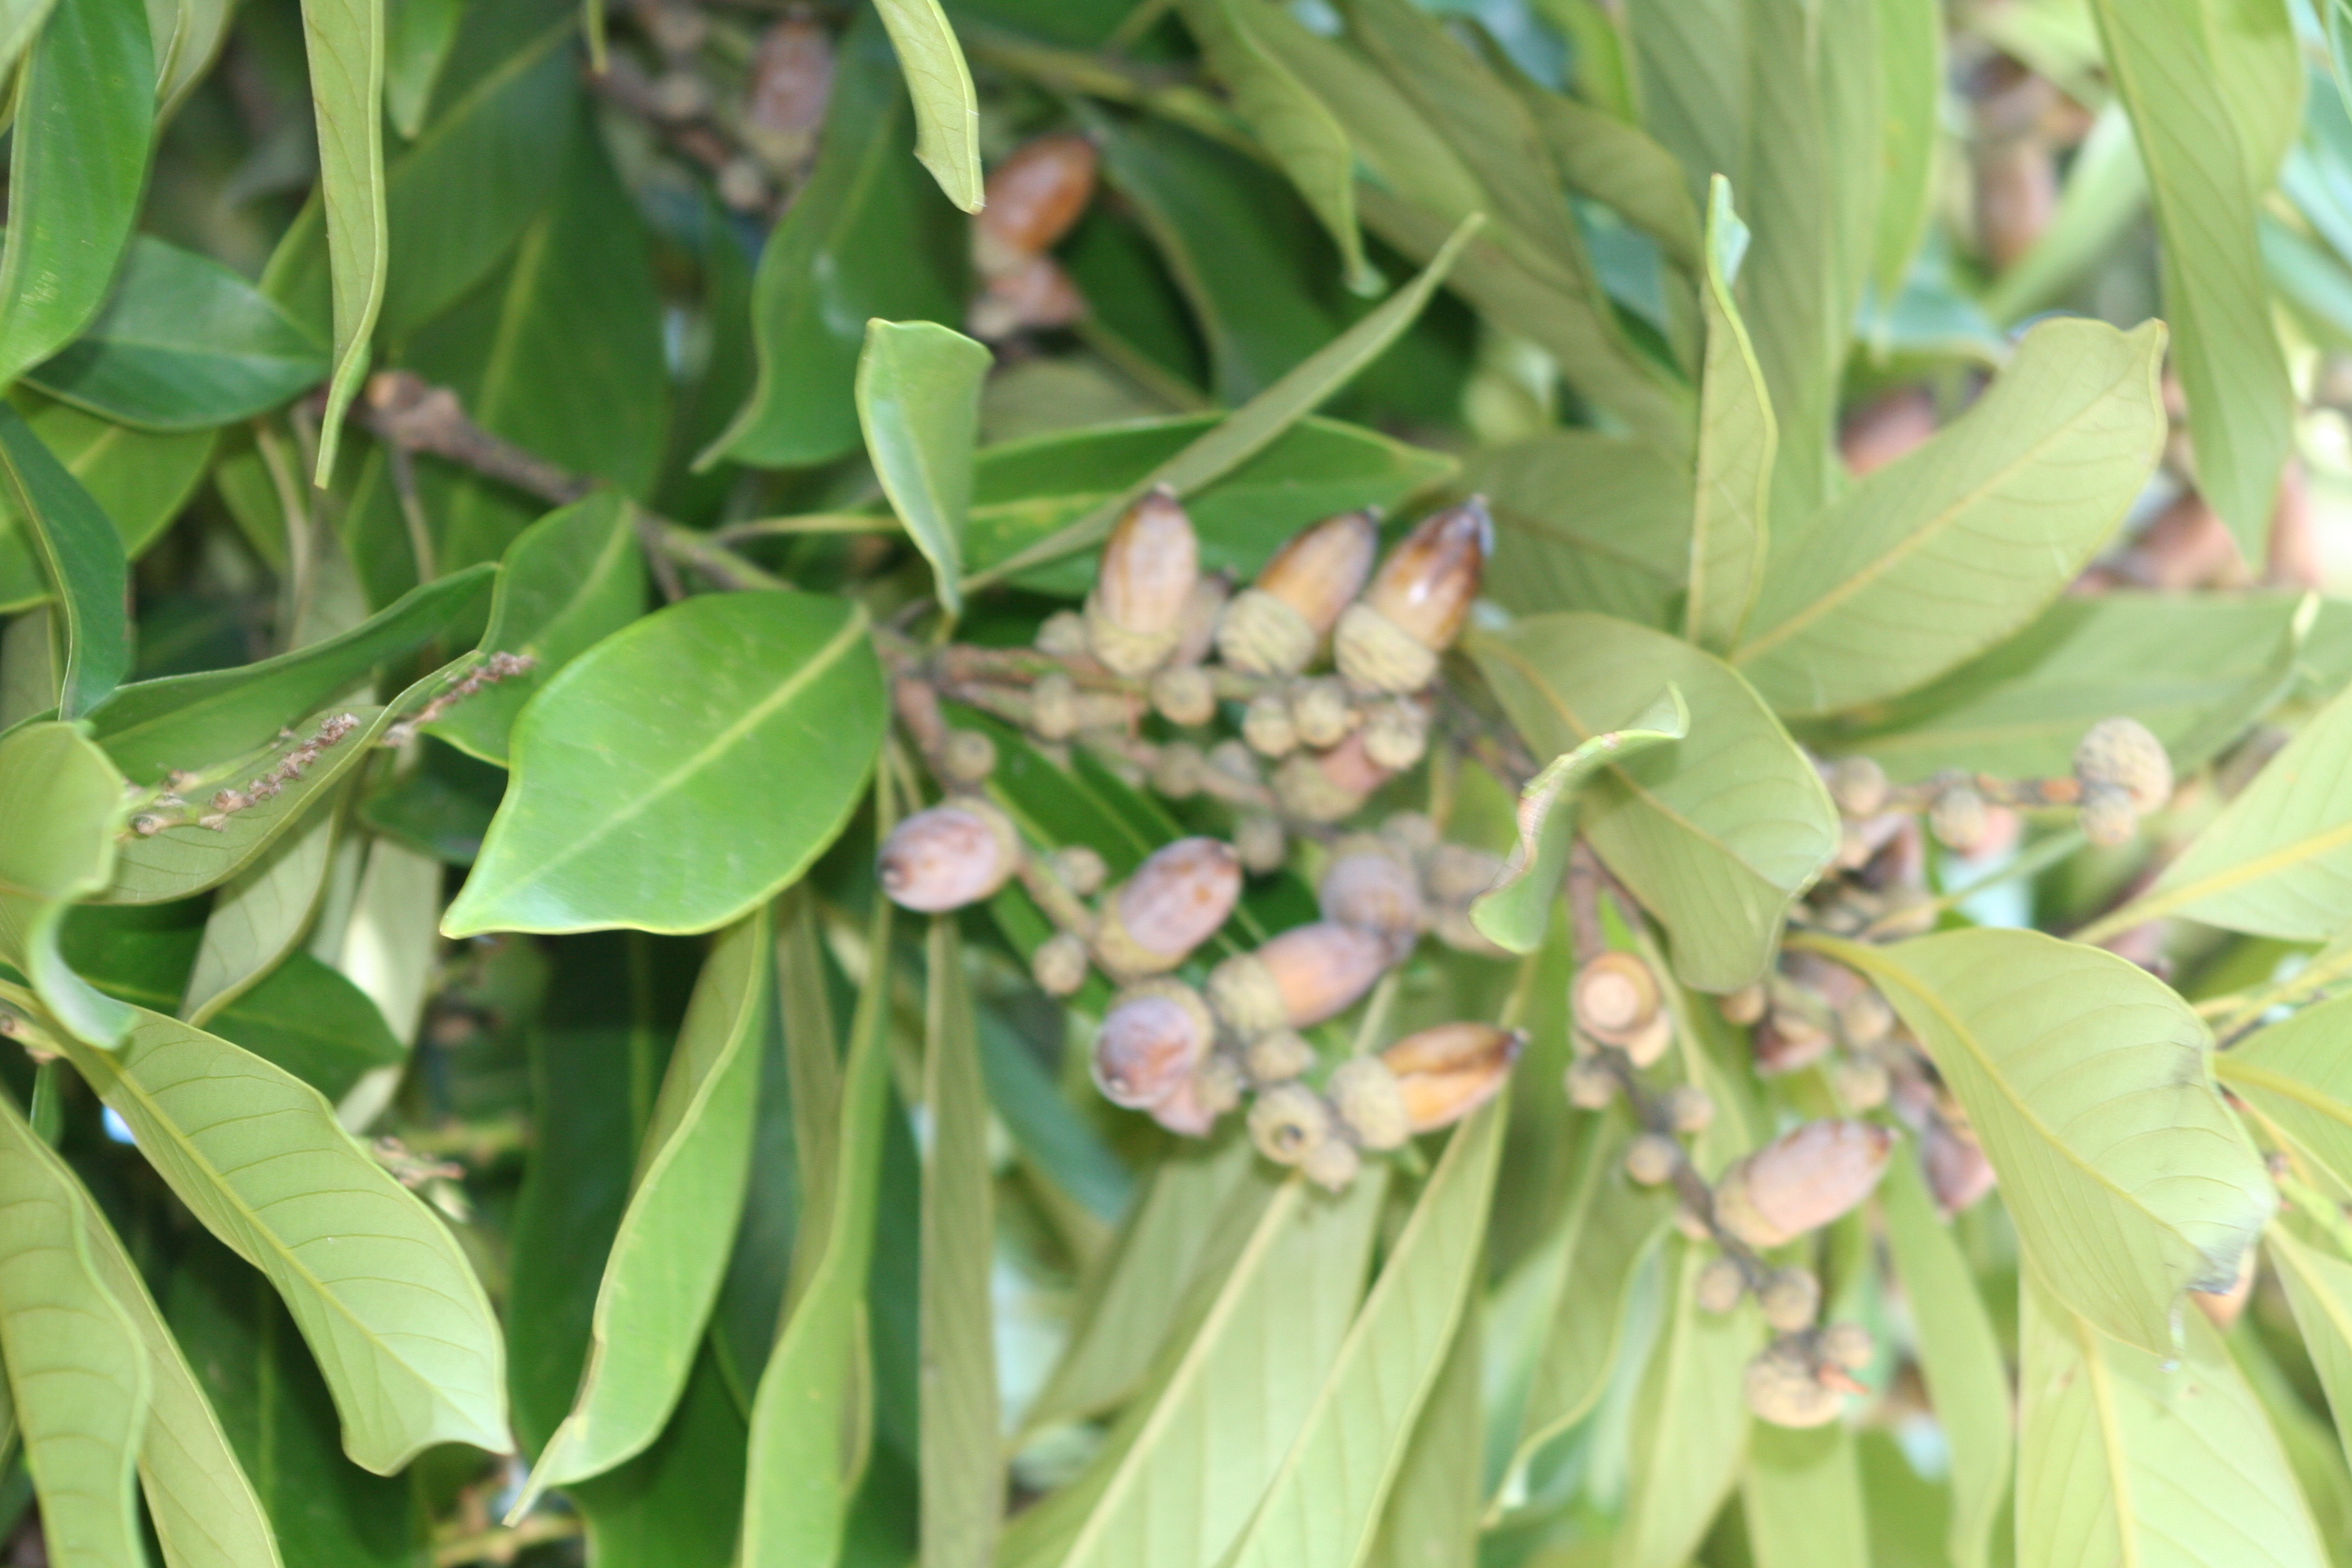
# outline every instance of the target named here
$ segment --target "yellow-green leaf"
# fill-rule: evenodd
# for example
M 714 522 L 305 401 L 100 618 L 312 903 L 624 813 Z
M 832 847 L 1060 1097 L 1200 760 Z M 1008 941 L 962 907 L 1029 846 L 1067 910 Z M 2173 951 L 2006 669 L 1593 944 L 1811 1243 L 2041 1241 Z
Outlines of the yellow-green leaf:
M 1665 1278 L 1667 1321 L 1642 1386 L 1630 1442 L 1628 1494 L 1612 1560 L 1615 1568 L 1683 1568 L 1737 1481 L 1748 1446 L 1751 1423 L 1742 1386 L 1743 1368 L 1762 1340 L 1761 1326 L 1752 1303 L 1722 1315 L 1706 1313 L 1696 1304 L 1696 1279 L 1714 1250 L 1675 1237 L 1669 1242 Z
M 1748 241 L 1748 231 L 1733 208 L 1730 184 L 1718 174 L 1710 187 L 1701 311 L 1706 335 L 1692 534 L 1685 626 L 1690 640 L 1719 653 L 1738 643 L 1762 582 L 1769 540 L 1768 520 L 1777 433 L 1768 389 L 1732 291 Z
M 1861 1486 L 1852 1435 L 1842 1422 L 1801 1430 L 1758 1422 L 1752 1432 L 1749 1464 L 1742 1480 L 1742 1497 L 1749 1542 L 1756 1568 L 1870 1568 L 1870 1557 Z
M 315 481 L 324 487 L 333 472 L 344 415 L 368 366 L 369 342 L 385 293 L 388 250 L 383 130 L 385 46 L 384 0 L 304 0 L 302 9 L 319 155 L 319 172 L 332 284 L 335 362 L 321 426 Z
M 963 541 L 972 496 L 974 446 L 978 431 L 982 383 L 995 360 L 986 346 L 935 322 L 869 320 L 858 364 L 854 392 L 865 442 L 885 493 L 917 546 L 931 563 L 940 601 L 952 614 L 962 610 Z
M 876 0 L 876 7 L 897 54 L 914 106 L 917 127 L 916 158 L 930 172 L 942 192 L 959 208 L 975 214 L 982 207 L 984 192 L 978 144 L 979 112 L 972 75 L 939 0 Z
M 127 1007 L 97 991 L 71 971 L 57 946 L 60 924 L 72 904 L 105 888 L 114 869 L 124 782 L 102 751 L 72 724 L 39 723 L 18 727 L 0 740 L 0 956 L 29 978 L 44 1004 L 72 1033 L 93 1043 L 112 1047 L 132 1021 Z
M 2339 1181 L 2352 1184 L 2352 1052 L 2346 1051 L 2346 1027 L 2352 1027 L 2352 996 L 2341 996 L 2302 1010 L 2290 1019 L 2262 1030 L 2213 1058 L 2216 1076 L 2248 1105 L 2273 1134 L 2328 1169 Z

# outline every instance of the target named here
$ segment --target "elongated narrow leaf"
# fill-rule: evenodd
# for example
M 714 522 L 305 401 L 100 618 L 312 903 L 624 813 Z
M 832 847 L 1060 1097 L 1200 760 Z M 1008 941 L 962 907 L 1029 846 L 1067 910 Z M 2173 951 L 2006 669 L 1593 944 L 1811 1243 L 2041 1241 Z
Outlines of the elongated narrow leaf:
M 842 1074 L 837 1161 L 822 1252 L 792 1305 L 760 1380 L 752 1409 L 742 1541 L 743 1568 L 792 1568 L 835 1560 L 844 1536 L 855 1451 L 850 1429 L 871 1419 L 856 1409 L 870 1378 L 858 1327 L 864 1319 L 889 1093 L 890 948 L 893 905 L 877 899 L 868 933 L 872 967 L 860 990 Z
M 58 948 L 59 926 L 73 902 L 104 889 L 114 868 L 123 789 L 121 776 L 74 727 L 58 722 L 21 727 L 0 741 L 0 956 L 29 978 L 44 1003 L 75 1036 L 105 1047 L 116 1043 L 132 1021 L 128 1008 L 100 993 L 73 972 Z
M 1933 0 L 1877 0 L 1877 37 L 1885 122 L 1882 144 L 1883 176 L 1870 282 L 1883 297 L 1898 294 L 1927 227 L 1936 183 L 1936 155 L 1946 74 L 1943 15 Z
M 148 168 L 155 110 L 155 61 L 145 7 L 108 0 L 58 0 L 25 57 L 15 92 L 7 236 L 0 247 L 0 387 L 66 346 L 103 305 L 137 217 Z
M 54 8 L 55 0 L 11 0 L 5 8 L 0 8 L 0 73 L 10 70 L 35 37 Z
M 1478 1315 L 1466 1314 L 1406 1444 L 1402 1467 L 1390 1489 L 1376 1540 L 1364 1560 L 1368 1568 L 1472 1568 L 1477 1560 L 1482 1511 L 1482 1334 Z
M 2151 323 L 2126 334 L 2089 320 L 2057 318 L 2030 331 L 2007 371 L 1966 416 L 1917 450 L 1875 472 L 1806 526 L 1775 534 L 1764 586 L 1732 662 L 1783 714 L 1838 711 L 1921 685 L 2034 619 L 2110 536 L 2154 466 L 2165 426 L 2157 383 L 2165 331 Z
M 17 517 L 27 530 L 62 616 L 65 658 L 57 678 L 57 715 L 64 719 L 80 719 L 113 692 L 130 667 L 130 646 L 125 603 L 129 571 L 122 539 L 112 521 L 12 407 L 0 406 L 0 476 Z
M 1750 1546 L 1756 1568 L 1868 1568 L 1871 1561 L 1861 1484 L 1851 1433 L 1841 1422 L 1800 1430 L 1758 1422 L 1752 1432 L 1750 1462 L 1742 1480 L 1742 1499 Z
M 335 1393 L 348 1455 L 362 1466 L 386 1475 L 435 1442 L 464 1442 L 498 1451 L 508 1447 L 501 1344 L 486 1298 L 463 1252 L 442 1223 L 336 1124 L 333 1108 L 317 1091 L 249 1052 L 168 1018 L 140 1008 L 118 1055 L 71 1049 L 75 1067 L 130 1128 L 141 1150 L 206 1228 L 270 1277 L 294 1316 Z
M 1679 692 L 1670 684 L 1664 694 L 1626 727 L 1593 736 L 1545 766 L 1521 792 L 1517 808 L 1518 838 L 1498 881 L 1471 904 L 1472 923 L 1490 939 L 1511 952 L 1525 954 L 1540 948 L 1561 885 L 1574 835 L 1576 795 L 1584 783 L 1602 769 L 1656 746 L 1687 738 L 1690 717 Z
M 2020 1387 L 2023 1405 L 2017 1507 L 2019 1568 L 2072 1568 L 2090 1562 L 2167 1562 L 2189 1568 L 2230 1568 L 2256 1562 L 2285 1568 L 2317 1568 L 2327 1560 L 2278 1439 L 2214 1331 L 2201 1313 L 2185 1313 L 2186 1354 L 2177 1364 L 2102 1335 L 2051 1295 L 2038 1271 L 2029 1271 L 2023 1292 Z
M 332 474 L 345 411 L 367 371 L 371 335 L 384 302 L 389 259 L 385 174 L 382 130 L 385 48 L 384 0 L 304 0 L 302 10 L 319 154 L 319 169 L 334 303 L 335 366 L 321 424 L 316 479 L 323 487 Z
M 1735 1484 L 1748 1446 L 1750 1420 L 1742 1391 L 1743 1367 L 1762 1340 L 1761 1325 L 1752 1305 L 1723 1315 L 1707 1314 L 1696 1305 L 1696 1275 L 1708 1260 L 1708 1250 L 1678 1239 L 1670 1241 L 1665 1276 L 1670 1314 L 1642 1387 L 1631 1440 L 1629 1493 L 1614 1561 L 1618 1568 L 1676 1568 L 1687 1562 Z
M 49 398 L 23 384 L 8 399 L 24 415 L 36 435 L 112 522 L 126 554 L 134 560 L 150 547 L 204 478 L 217 442 L 215 431 L 160 433 L 137 431 Z M 21 522 L 6 486 L 0 486 L 0 606 L 12 610 L 40 602 L 51 596 L 50 579 L 28 526 Z
M 2347 1455 L 2352 1455 L 2352 1264 L 2317 1245 L 2299 1238 L 2284 1225 L 2274 1227 L 2265 1237 L 2270 1255 L 2334 1418 L 2339 1439 Z
M 864 350 L 858 364 L 855 394 L 865 442 L 885 492 L 916 545 L 931 563 L 940 602 L 954 614 L 962 609 L 963 539 L 972 494 L 973 451 L 979 424 L 981 384 L 994 360 L 987 347 L 933 322 L 869 320 Z
M 513 741 L 513 778 L 472 873 L 442 925 L 454 938 L 493 930 L 575 931 L 619 925 L 672 934 L 709 930 L 739 917 L 799 875 L 841 828 L 863 788 L 883 727 L 882 677 L 862 607 L 837 598 L 776 590 L 694 597 L 626 628 L 557 673 L 516 722 Z
M 2303 1010 L 2282 1022 L 2264 1028 L 2214 1058 L 2215 1075 L 2236 1095 L 2248 1103 L 2270 1131 L 2345 1182 L 2352 1182 L 2352 1054 L 2344 1050 L 2346 1027 L 2352 1024 L 2352 997 L 2338 997 Z
M 331 805 L 316 809 L 221 888 L 207 916 L 203 939 L 178 1015 L 199 1028 L 253 987 L 300 942 L 326 889 L 330 864 L 339 827 L 337 808 Z
M 1944 1544 L 1954 1568 L 1985 1568 L 2011 1474 L 2014 1429 L 2006 1369 L 1999 1339 L 1968 1262 L 1945 1221 L 1936 1215 L 1918 1160 L 1904 1150 L 1894 1156 L 1879 1189 L 1896 1271 L 1903 1283 L 1917 1331 L 1916 1353 L 1951 1454 L 1952 1511 Z
M 1703 269 L 1703 221 L 1680 166 L 1660 143 L 1637 125 L 1581 100 L 1541 90 L 1518 80 L 1520 90 L 1568 188 L 1614 209 L 1625 221 L 1656 240 L 1672 264 L 1695 275 Z
M 1961 1102 L 1998 1172 L 2026 1255 L 2054 1294 L 2105 1332 L 2160 1357 L 2172 1354 L 2182 1290 L 2226 1288 L 2277 1203 L 2260 1159 L 2213 1086 L 2207 1026 L 2164 984 L 2115 955 L 2025 931 L 1985 929 L 1947 933 L 1883 948 L 1825 942 L 1822 949 L 1871 978 L 1924 1046 Z
M 387 18 L 385 84 L 386 111 L 402 139 L 414 142 L 422 129 L 433 92 L 454 42 L 465 9 L 465 0 L 398 0 Z
M 1348 1332 L 1314 1409 L 1230 1561 L 1235 1568 L 1357 1568 L 1366 1554 L 1420 1412 L 1442 1369 L 1476 1284 L 1505 1121 L 1500 1102 L 1483 1107 L 1453 1135 Z
M 686 1384 L 727 1261 L 742 1205 L 759 1079 L 759 1037 L 767 1004 L 771 929 L 765 906 L 719 939 L 698 982 L 639 1157 L 637 1178 L 606 1265 L 593 1322 L 588 1363 L 572 1410 L 541 1455 L 514 1514 L 525 1512 L 540 1490 L 599 1475 L 642 1451 L 659 1436 Z
M 984 1568 L 993 1560 L 1004 1493 L 991 1283 L 995 1237 L 988 1136 L 988 1102 L 962 949 L 952 916 L 935 919 L 928 942 L 929 980 L 924 1087 L 933 1132 L 923 1164 L 921 1350 L 923 1379 L 921 1438 L 923 1568 Z
M 1581 827 L 1606 863 L 1668 928 L 1676 971 L 1687 983 L 1706 990 L 1731 990 L 1756 977 L 1770 961 L 1788 906 L 1825 867 L 1838 838 L 1835 810 L 1814 769 L 1743 680 L 1721 662 L 1677 639 L 1602 616 L 1571 613 L 1530 616 L 1503 630 L 1475 636 L 1468 646 L 1522 737 L 1538 755 L 1557 755 L 1627 725 L 1668 684 L 1678 689 L 1689 710 L 1689 738 L 1613 766 L 1592 781 L 1580 799 Z
M 1690 470 L 1647 444 L 1591 431 L 1562 429 L 1489 449 L 1468 466 L 1464 484 L 1486 494 L 1498 525 L 1495 551 L 1487 575 L 1486 591 L 1507 608 L 1525 615 L 1563 609 L 1593 612 L 1663 629 L 1669 605 L 1685 584 L 1691 556 L 1692 490 Z
M 966 212 L 977 213 L 983 204 L 983 185 L 978 143 L 979 111 L 971 73 L 939 0 L 877 0 L 877 7 L 904 71 L 916 119 L 916 156 L 951 202 Z
M 154 1385 L 138 1326 L 110 1287 L 90 1250 L 91 1232 L 104 1226 L 85 1190 L 5 1096 L 0 1096 L 0 1209 L 9 1219 L 0 1230 L 0 1340 L 20 1434 L 40 1502 L 50 1560 L 80 1568 L 143 1568 L 136 1478 Z
M 1769 539 L 1768 518 L 1777 432 L 1767 388 L 1733 295 L 1733 285 L 1747 246 L 1748 231 L 1733 209 L 1730 184 L 1718 174 L 1711 186 L 1701 308 L 1706 336 L 1686 635 L 1719 653 L 1737 644 L 1762 581 Z

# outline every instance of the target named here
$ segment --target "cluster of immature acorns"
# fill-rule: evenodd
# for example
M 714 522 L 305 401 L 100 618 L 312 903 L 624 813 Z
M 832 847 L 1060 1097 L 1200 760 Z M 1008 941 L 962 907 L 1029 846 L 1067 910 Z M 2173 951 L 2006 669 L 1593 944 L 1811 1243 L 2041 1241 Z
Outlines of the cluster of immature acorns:
M 1082 845 L 1037 854 L 979 788 L 994 769 L 994 747 L 976 732 L 936 729 L 925 750 L 951 793 L 898 825 L 880 852 L 881 885 L 899 905 L 937 913 L 988 898 L 1017 876 L 1058 929 L 1033 956 L 1033 973 L 1050 994 L 1074 993 L 1096 968 L 1119 985 L 1095 1040 L 1094 1077 L 1106 1098 L 1196 1137 L 1249 1098 L 1248 1128 L 1261 1151 L 1334 1190 L 1353 1181 L 1363 1156 L 1455 1121 L 1499 1090 L 1523 1043 L 1517 1033 L 1478 1021 L 1440 1025 L 1330 1067 L 1302 1033 L 1353 1007 L 1429 933 L 1489 952 L 1467 922 L 1467 906 L 1500 872 L 1495 857 L 1441 841 L 1428 817 L 1403 811 L 1365 833 L 1333 827 L 1427 750 L 1430 686 L 1478 591 L 1493 525 L 1478 500 L 1429 516 L 1380 562 L 1375 516 L 1352 512 L 1318 522 L 1287 543 L 1242 591 L 1200 569 L 1198 538 L 1181 503 L 1164 489 L 1146 496 L 1113 529 L 1086 610 L 1050 618 L 1037 640 L 1048 665 L 1018 687 L 943 688 L 1017 721 L 1046 744 L 1084 743 L 1167 795 L 1212 794 L 1236 812 L 1235 842 L 1198 836 L 1166 845 L 1113 888 L 1099 854 Z M 1228 921 L 1249 872 L 1275 871 L 1301 837 L 1316 845 L 1319 918 L 1213 965 L 1197 986 L 1174 975 Z M 1186 739 L 1232 710 L 1242 735 L 1207 747 Z M 1180 738 L 1151 743 L 1137 729 L 1145 707 L 1160 713 Z M 1310 674 L 1329 649 L 1332 673 Z

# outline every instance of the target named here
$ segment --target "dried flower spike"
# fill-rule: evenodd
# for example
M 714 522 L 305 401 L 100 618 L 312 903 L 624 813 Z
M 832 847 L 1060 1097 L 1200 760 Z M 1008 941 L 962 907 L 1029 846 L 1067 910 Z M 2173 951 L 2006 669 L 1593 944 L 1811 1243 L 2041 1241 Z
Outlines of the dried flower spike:
M 957 909 L 988 897 L 1001 889 L 1017 868 L 1021 850 L 1017 835 L 1009 820 L 988 803 L 972 798 L 962 798 L 910 815 L 892 829 L 879 854 L 879 879 L 887 896 L 903 907 L 934 914 Z
M 1116 974 L 1150 974 L 1170 970 L 1217 931 L 1230 915 L 1240 892 L 1241 868 L 1235 851 L 1222 841 L 1199 836 L 1174 841 L 1153 853 L 1108 900 L 1096 939 L 1097 954 Z
M 1779 1246 L 1843 1216 L 1870 1195 L 1885 1170 L 1893 1135 L 1884 1126 L 1854 1120 L 1823 1119 L 1806 1123 L 1731 1166 L 1718 1184 L 1715 1200 L 1717 1218 L 1731 1234 L 1758 1249 Z
M 1085 609 L 1089 645 L 1097 659 L 1115 673 L 1131 678 L 1146 677 L 1170 658 L 1180 638 L 1186 605 L 1198 580 L 1198 542 L 1188 516 L 1171 490 L 1162 486 L 1150 492 L 1119 519 L 1105 545 L 1096 583 Z
M 1364 587 L 1378 548 L 1378 529 L 1370 512 L 1353 512 L 1331 516 L 1294 536 L 1273 556 L 1253 585 L 1228 604 L 1217 632 L 1217 649 L 1227 664 L 1247 673 L 1274 676 L 1294 675 L 1307 667 L 1347 606 Z
M 1341 615 L 1333 645 L 1340 671 L 1351 683 L 1367 690 L 1404 693 L 1420 691 L 1435 678 L 1438 654 L 1453 643 L 1481 585 L 1485 561 L 1492 548 L 1493 524 L 1482 498 L 1477 498 L 1424 520 L 1384 561 L 1363 596 Z
M 1451 1125 L 1500 1092 L 1527 1038 L 1523 1033 L 1481 1022 L 1453 1022 L 1424 1029 L 1391 1045 L 1380 1057 L 1396 1075 L 1407 1110 L 1411 1131 L 1417 1134 Z

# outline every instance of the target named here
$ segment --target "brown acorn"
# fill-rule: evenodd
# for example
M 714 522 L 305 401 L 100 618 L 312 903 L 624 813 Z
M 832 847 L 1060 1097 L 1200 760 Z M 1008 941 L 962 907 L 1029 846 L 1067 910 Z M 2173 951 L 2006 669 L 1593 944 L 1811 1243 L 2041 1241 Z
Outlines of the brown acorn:
M 1287 676 L 1305 669 L 1345 609 L 1364 587 L 1378 549 L 1378 529 L 1371 512 L 1351 512 L 1327 518 L 1294 536 L 1270 560 L 1255 582 L 1229 604 L 1217 631 L 1217 648 L 1226 664 L 1251 674 Z
M 1775 1248 L 1843 1216 L 1870 1195 L 1883 1174 L 1891 1149 L 1892 1134 L 1881 1125 L 1853 1120 L 1824 1119 L 1808 1122 L 1738 1162 L 1726 1170 L 1716 1187 L 1716 1218 L 1732 1233 L 1755 1248 Z
M 812 17 L 790 14 L 770 26 L 761 37 L 753 60 L 742 121 L 742 138 L 770 167 L 786 172 L 804 162 L 812 152 L 830 100 L 834 71 L 834 51 L 829 35 Z M 694 7 L 662 8 L 698 17 Z
M 1753 1032 L 1751 1045 L 1755 1068 L 1760 1075 L 1774 1076 L 1801 1070 L 1825 1058 L 1835 1042 L 1831 1031 L 1793 1008 L 1773 1008 Z
M 1003 272 L 1051 248 L 1074 225 L 1092 197 L 1099 158 L 1092 143 L 1080 135 L 1056 135 L 1035 139 L 1000 162 L 985 182 L 985 204 L 974 220 L 972 251 L 975 267 L 984 276 Z
M 1209 1137 L 1220 1117 L 1239 1102 L 1238 1074 L 1219 1056 L 1212 1055 L 1204 1059 L 1168 1096 L 1148 1109 L 1152 1119 L 1170 1132 L 1192 1137 Z
M 1092 1074 L 1102 1093 L 1114 1103 L 1130 1108 L 1146 1108 L 1169 1098 L 1207 1056 L 1214 1042 L 1214 1021 L 1198 993 L 1173 981 L 1147 981 L 1122 991 L 1106 1013 L 1095 1041 Z
M 1204 573 L 1197 580 L 1181 615 L 1178 644 L 1170 658 L 1171 663 L 1184 666 L 1198 665 L 1207 659 L 1214 648 L 1217 633 L 1232 590 L 1231 579 L 1223 571 Z
M 1143 678 L 1168 661 L 1180 640 L 1186 605 L 1198 580 L 1198 541 L 1190 520 L 1171 489 L 1162 486 L 1151 491 L 1120 518 L 1105 544 L 1096 583 L 1085 605 L 1089 645 L 1099 661 L 1118 675 Z
M 878 858 L 878 878 L 887 896 L 903 907 L 933 914 L 957 909 L 992 896 L 1017 870 L 1021 852 L 1017 832 L 1000 810 L 974 796 L 958 798 L 910 815 L 896 825 L 886 840 Z
M 1436 656 L 1453 643 L 1481 586 L 1484 565 L 1493 544 L 1493 522 L 1481 497 L 1432 515 L 1415 528 L 1383 562 L 1361 598 L 1341 615 L 1333 643 L 1341 673 L 1364 689 L 1400 693 L 1419 691 L 1435 677 Z
M 1481 1022 L 1455 1022 L 1433 1026 L 1402 1038 L 1381 1053 L 1381 1058 L 1395 1074 L 1407 1109 L 1410 1130 L 1416 1134 L 1439 1129 L 1461 1119 L 1500 1091 L 1527 1041 L 1526 1034 Z
M 1008 270 L 988 276 L 984 288 L 969 308 L 966 320 L 973 336 L 987 342 L 999 342 L 1022 331 L 1063 327 L 1085 318 L 1088 305 L 1072 279 L 1054 257 L 1042 254 L 1029 257 Z
M 1223 924 L 1240 895 L 1241 862 L 1232 846 L 1219 840 L 1197 836 L 1174 841 L 1152 854 L 1107 900 L 1096 937 L 1097 954 L 1114 973 L 1128 975 L 1158 973 L 1174 967 Z
M 1387 966 L 1388 946 L 1379 938 L 1332 923 L 1319 922 L 1294 927 L 1276 936 L 1253 952 L 1224 960 L 1211 972 L 1207 989 L 1212 1009 L 1230 1029 L 1246 1040 L 1274 1029 L 1307 1027 L 1339 1014 L 1368 991 Z
M 1423 914 L 1420 882 L 1413 870 L 1380 839 L 1363 836 L 1345 841 L 1326 869 L 1316 892 L 1323 919 L 1379 936 L 1388 946 L 1395 962 L 1411 951 L 1419 934 Z

